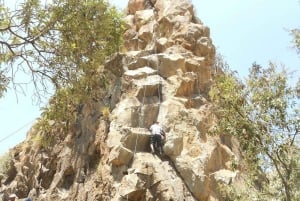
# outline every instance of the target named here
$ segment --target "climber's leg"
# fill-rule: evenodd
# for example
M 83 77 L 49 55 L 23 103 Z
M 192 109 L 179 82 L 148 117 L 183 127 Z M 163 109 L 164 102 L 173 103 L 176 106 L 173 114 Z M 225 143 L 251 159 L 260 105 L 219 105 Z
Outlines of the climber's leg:
M 151 153 L 154 154 L 155 150 L 155 145 L 154 147 L 155 143 L 155 139 L 154 135 L 151 135 L 150 138 L 150 143 Z

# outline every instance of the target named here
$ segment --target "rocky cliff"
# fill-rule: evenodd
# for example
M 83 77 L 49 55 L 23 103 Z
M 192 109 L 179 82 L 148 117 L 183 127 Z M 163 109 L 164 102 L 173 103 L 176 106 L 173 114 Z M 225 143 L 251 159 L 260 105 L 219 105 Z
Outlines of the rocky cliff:
M 207 133 L 213 122 L 212 108 L 207 95 L 214 73 L 214 63 L 215 49 L 210 36 L 210 30 L 195 15 L 193 6 L 189 0 L 129 0 L 126 19 L 126 29 L 122 51 L 111 56 L 105 64 L 103 72 L 110 81 L 110 88 L 103 94 L 103 100 L 85 103 L 80 110 L 77 124 L 49 150 L 38 147 L 33 139 L 40 131 L 33 129 L 29 130 L 27 140 L 12 150 L 13 160 L 9 173 L 2 187 L 4 197 L 13 192 L 20 197 L 28 197 L 40 201 L 56 200 L 73 201 L 116 200 L 155 201 L 184 201 L 212 201 L 221 200 L 218 184 L 228 184 L 235 181 L 239 172 L 233 167 L 239 160 L 236 143 L 227 135 L 211 137 Z M 149 140 L 150 133 L 148 127 L 157 119 L 166 131 L 164 155 L 160 156 L 150 153 Z M 99 108 L 109 105 L 111 112 L 109 116 L 99 114 Z M 53 122 L 53 132 L 59 135 L 61 131 L 56 129 Z

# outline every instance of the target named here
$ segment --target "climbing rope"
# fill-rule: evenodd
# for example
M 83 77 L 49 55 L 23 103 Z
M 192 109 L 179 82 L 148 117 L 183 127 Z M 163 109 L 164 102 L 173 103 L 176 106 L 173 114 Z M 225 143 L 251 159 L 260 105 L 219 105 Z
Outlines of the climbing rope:
M 159 68 L 160 62 L 157 56 L 158 61 L 157 59 L 156 66 L 156 71 L 158 72 L 156 72 L 159 79 L 158 88 L 157 87 L 158 93 L 159 105 L 160 105 L 162 100 L 160 88 L 162 85 L 161 80 L 161 76 L 159 74 Z M 155 55 L 157 55 L 157 49 L 155 46 Z
M 137 51 L 139 51 L 139 41 L 138 32 L 136 36 L 137 42 Z
M 139 119 L 139 128 L 145 127 L 144 120 L 144 110 L 145 100 L 147 88 L 147 83 L 144 88 L 143 95 L 142 104 L 139 112 L 141 119 Z M 159 81 L 157 89 L 158 93 L 158 102 L 160 106 L 162 100 L 161 95 L 160 86 L 161 88 L 161 76 L 159 74 L 159 61 L 157 61 L 156 64 L 156 73 L 159 78 Z M 152 42 L 154 46 L 154 52 L 156 56 L 157 54 L 157 49 L 155 43 L 156 36 L 154 34 L 153 37 L 151 44 Z M 135 142 L 134 155 L 136 154 L 138 138 L 138 134 L 137 134 Z M 149 58 L 147 61 L 147 65 L 150 66 L 149 63 Z M 139 42 L 138 44 L 138 51 L 139 49 Z M 156 24 L 152 25 L 155 26 L 156 26 Z M 145 78 L 147 79 L 148 76 Z M 138 36 L 137 39 L 138 41 Z M 145 80 L 147 81 L 149 80 Z
M 143 108 L 144 106 L 146 93 L 147 87 L 147 85 L 145 85 L 143 96 L 142 104 L 140 109 L 141 119 L 139 119 L 139 128 L 143 127 L 142 126 L 142 124 L 144 120 Z M 137 147 L 138 137 L 138 133 L 136 139 L 135 144 L 134 155 L 135 155 Z
M 160 68 L 159 70 L 160 62 L 158 57 L 157 57 L 156 66 L 156 74 L 159 78 L 158 90 L 158 94 L 159 104 L 160 104 L 162 99 L 161 98 L 161 93 L 160 89 L 161 83 L 161 75 L 160 77 L 159 72 Z M 156 48 L 155 42 L 157 38 L 157 33 L 158 35 L 157 30 L 158 26 L 159 26 L 157 22 L 153 24 L 153 30 L 154 32 L 153 36 L 152 41 L 154 48 L 154 54 L 157 56 L 157 46 Z
M 200 86 L 199 79 L 199 72 L 197 72 L 197 79 L 196 80 L 197 88 L 198 92 L 197 90 L 199 97 L 200 95 L 200 89 L 199 84 Z

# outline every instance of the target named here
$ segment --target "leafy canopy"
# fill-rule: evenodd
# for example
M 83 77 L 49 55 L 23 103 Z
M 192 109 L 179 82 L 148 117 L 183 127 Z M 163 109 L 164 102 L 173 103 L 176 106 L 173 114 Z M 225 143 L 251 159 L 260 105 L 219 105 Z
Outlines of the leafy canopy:
M 121 14 L 104 0 L 54 0 L 46 4 L 39 0 L 25 0 L 16 10 L 10 11 L 0 3 L 0 97 L 3 95 L 8 86 L 12 86 L 17 90 L 23 90 L 23 84 L 29 84 L 34 86 L 38 97 L 46 93 L 54 94 L 49 101 L 49 105 L 43 109 L 42 116 L 36 126 L 42 131 L 38 136 L 44 146 L 50 146 L 58 140 L 75 125 L 78 120 L 78 108 L 89 101 L 101 99 L 102 94 L 101 90 L 107 86 L 107 79 L 102 72 L 102 68 L 105 58 L 118 50 L 122 42 L 124 27 Z M 61 131 L 54 133 L 55 128 Z M 27 80 L 21 75 L 26 75 Z M 60 132 L 60 136 L 54 134 Z
M 37 94 L 44 92 L 49 92 L 49 83 L 51 83 L 58 89 L 75 85 L 82 77 L 94 75 L 103 63 L 105 57 L 117 51 L 122 41 L 122 35 L 124 28 L 120 14 L 104 0 L 53 0 L 52 3 L 45 4 L 38 0 L 25 0 L 17 10 L 10 11 L 0 3 L 0 95 L 7 89 L 8 81 L 15 89 L 22 88 L 22 84 L 34 84 Z M 22 73 L 28 74 L 29 80 L 19 80 L 18 75 Z M 90 83 L 85 83 L 89 89 Z
M 294 45 L 294 46 L 297 50 L 299 54 L 300 52 L 300 29 L 292 29 L 290 32 L 293 37 L 293 41 L 292 41 Z
M 296 87 L 290 86 L 288 82 L 289 78 L 288 74 L 284 68 L 280 70 L 272 63 L 269 64 L 268 68 L 264 68 L 254 63 L 250 71 L 248 79 L 243 83 L 234 73 L 227 69 L 216 77 L 216 80 L 210 91 L 210 96 L 215 106 L 215 111 L 218 121 L 215 127 L 215 133 L 225 133 L 233 135 L 239 140 L 243 155 L 246 162 L 245 169 L 247 174 L 252 175 L 252 184 L 258 192 L 256 199 L 261 200 L 268 200 L 273 199 L 280 200 L 295 201 L 300 199 L 298 191 L 300 170 L 299 167 L 299 143 L 298 143 L 300 128 L 300 113 Z M 249 196 L 254 194 L 248 193 Z

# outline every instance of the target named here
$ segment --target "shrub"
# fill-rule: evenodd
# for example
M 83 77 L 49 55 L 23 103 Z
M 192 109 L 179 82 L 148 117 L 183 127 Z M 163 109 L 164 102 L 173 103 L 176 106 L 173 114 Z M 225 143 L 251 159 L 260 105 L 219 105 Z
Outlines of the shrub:
M 0 175 L 1 175 L 5 176 L 3 177 L 6 178 L 8 174 L 9 170 L 11 166 L 11 164 L 12 158 L 8 152 L 0 156 Z M 0 177 L 1 179 L 1 176 Z
M 102 115 L 106 118 L 108 119 L 110 116 L 110 111 L 109 107 L 104 107 L 102 110 Z

